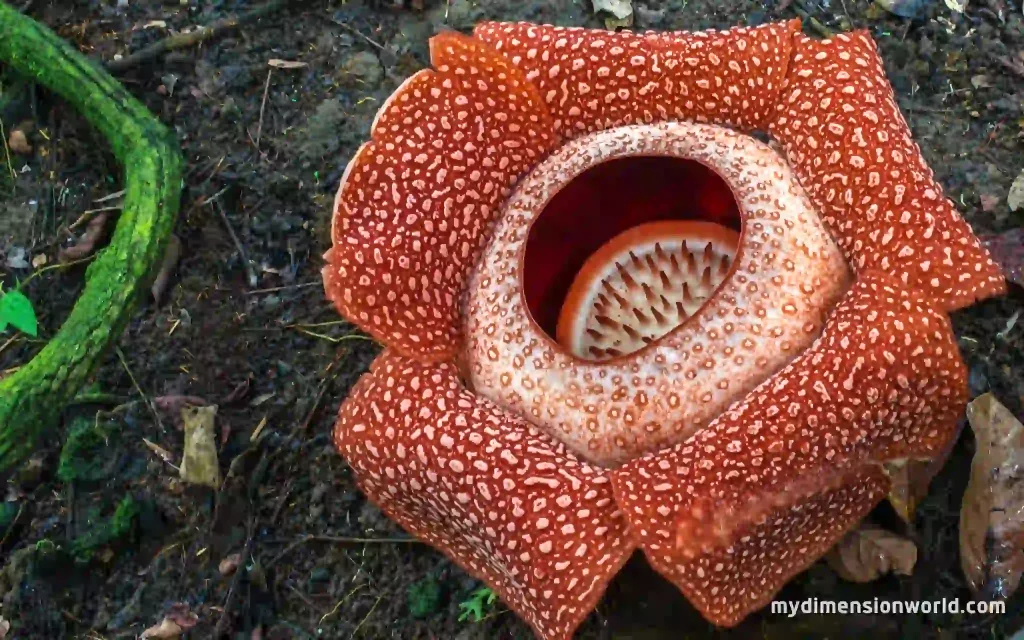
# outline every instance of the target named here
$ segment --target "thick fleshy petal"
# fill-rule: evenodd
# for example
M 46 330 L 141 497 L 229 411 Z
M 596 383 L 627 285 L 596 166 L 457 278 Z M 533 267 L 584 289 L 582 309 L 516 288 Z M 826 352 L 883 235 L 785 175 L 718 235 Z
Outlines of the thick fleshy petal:
M 677 584 L 712 621 L 731 625 L 764 603 L 789 577 L 815 560 L 886 493 L 889 482 L 880 478 L 882 462 L 900 459 L 927 459 L 940 453 L 956 433 L 956 423 L 966 400 L 966 373 L 945 315 L 887 273 L 866 271 L 834 311 L 819 339 L 811 348 L 692 438 L 670 450 L 634 461 L 613 472 L 616 495 L 633 531 L 656 568 Z M 760 576 L 725 590 L 713 575 Z M 834 500 L 842 502 L 842 526 L 831 526 L 828 520 L 839 518 Z M 751 546 L 764 544 L 775 553 L 754 553 Z M 752 530 L 770 542 L 745 540 Z M 709 575 L 706 558 L 718 558 Z M 791 518 L 808 519 L 795 529 Z
M 410 77 L 381 108 L 373 125 L 372 140 L 358 151 L 346 171 L 335 202 L 332 249 L 327 253 L 323 276 L 327 293 L 343 315 L 380 340 L 404 354 L 431 362 L 452 357 L 460 341 L 458 317 L 460 300 L 468 274 L 487 239 L 493 217 L 515 180 L 558 142 L 549 116 L 536 90 L 507 60 L 477 40 L 455 33 L 444 33 L 431 40 L 431 57 L 436 70 L 424 70 Z
M 555 120 L 556 130 L 567 138 L 617 126 L 669 120 L 706 122 L 751 130 L 760 128 L 773 113 L 790 57 L 792 35 L 799 30 L 799 20 L 756 27 L 742 27 L 721 31 L 652 33 L 611 32 L 600 30 L 533 25 L 526 23 L 480 23 L 473 35 L 497 48 L 522 70 L 539 89 Z
M 897 105 L 873 40 L 862 30 L 820 42 L 799 34 L 795 35 L 793 55 L 775 119 L 769 126 L 770 133 L 783 144 L 791 164 L 856 272 L 877 268 L 895 276 L 905 286 L 918 288 L 950 311 L 1005 291 L 1005 283 L 998 267 L 943 192 L 924 160 Z
M 361 488 L 386 514 L 416 536 L 444 552 L 467 571 L 484 581 L 544 639 L 567 638 L 595 605 L 610 580 L 635 548 L 613 498 L 608 473 L 574 458 L 566 449 L 524 422 L 465 390 L 452 364 L 425 365 L 386 351 L 354 388 L 341 410 L 335 433 L 336 445 L 355 471 Z

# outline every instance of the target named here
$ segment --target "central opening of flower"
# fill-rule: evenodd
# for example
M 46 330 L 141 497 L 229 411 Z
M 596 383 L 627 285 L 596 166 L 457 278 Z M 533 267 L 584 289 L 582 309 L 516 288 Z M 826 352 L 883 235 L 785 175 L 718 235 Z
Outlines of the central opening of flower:
M 615 158 L 592 166 L 567 183 L 547 204 L 530 228 L 523 260 L 523 285 L 526 302 L 533 319 L 545 333 L 579 358 L 601 360 L 631 353 L 660 338 L 690 317 L 724 280 L 735 257 L 739 242 L 740 214 L 734 193 L 721 175 L 696 160 L 664 156 L 632 156 Z

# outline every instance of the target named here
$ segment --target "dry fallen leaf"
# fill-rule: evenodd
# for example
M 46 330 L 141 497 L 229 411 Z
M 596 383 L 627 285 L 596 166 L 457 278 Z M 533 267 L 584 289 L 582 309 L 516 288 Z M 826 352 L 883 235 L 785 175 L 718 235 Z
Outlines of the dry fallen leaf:
M 293 61 L 278 59 L 269 59 L 268 65 L 275 68 L 286 69 L 293 69 L 302 68 L 308 66 L 308 63 L 299 61 Z
M 241 563 L 241 553 L 234 553 L 227 556 L 221 560 L 218 566 L 218 570 L 221 575 L 226 577 L 233 574 Z
M 172 640 L 179 637 L 182 633 L 195 626 L 198 621 L 198 616 L 190 610 L 189 605 L 184 603 L 179 603 L 171 606 L 164 618 L 157 624 L 143 631 L 141 635 L 142 639 L 167 640 Z
M 8 139 L 8 146 L 11 152 L 21 155 L 28 155 L 32 153 L 32 147 L 27 138 L 26 134 L 21 129 L 16 129 L 10 132 Z
M 1024 569 L 1024 425 L 989 392 L 970 402 L 967 408 L 967 416 L 976 439 L 976 451 L 972 463 L 970 479 L 963 498 L 960 521 L 960 544 L 961 566 L 972 590 L 986 598 L 1007 598 L 1017 589 Z
M 917 548 L 913 542 L 894 533 L 872 524 L 865 524 L 845 536 L 826 556 L 827 563 L 840 577 L 853 582 L 870 582 L 885 574 L 911 575 L 917 559 Z
M 982 211 L 987 212 L 991 212 L 997 207 L 1000 201 L 1000 197 L 990 194 L 983 194 L 979 196 Z
M 0 640 L 4 640 L 9 632 L 11 628 L 11 623 L 2 616 L 0 616 Z
M 180 419 L 181 411 L 185 406 L 204 406 L 208 404 L 203 398 L 189 395 L 178 395 L 174 395 L 158 396 L 153 399 L 154 406 L 160 411 Z
M 1024 171 L 1021 171 L 1012 183 L 1007 196 L 1007 202 L 1012 212 L 1024 207 Z
M 177 638 L 183 633 L 182 627 L 168 618 L 164 618 L 160 623 L 144 630 L 141 635 L 141 639 L 169 640 Z
M 995 56 L 995 59 L 1001 63 L 1006 68 L 1019 76 L 1024 77 L 1024 49 L 1011 56 Z
M 185 406 L 181 411 L 185 434 L 184 452 L 180 470 L 181 478 L 189 483 L 205 485 L 215 489 L 219 488 L 221 480 L 215 437 L 214 422 L 218 406 L 212 405 L 203 407 Z
M 171 275 L 180 257 L 181 251 L 181 245 L 180 241 L 176 235 L 172 234 L 169 241 L 162 263 L 151 288 L 151 292 L 155 303 L 159 304 L 165 291 Z
M 891 487 L 888 495 L 888 499 L 892 507 L 904 522 L 912 524 L 915 517 L 916 507 L 926 495 L 931 481 L 944 464 L 947 458 L 944 456 L 938 459 L 931 461 L 909 460 L 885 463 L 884 468 L 891 481 Z
M 144 444 L 159 457 L 165 462 L 177 470 L 178 466 L 174 464 L 174 458 L 172 454 L 164 448 L 143 437 Z
M 74 245 L 65 248 L 61 248 L 58 253 L 58 258 L 60 262 L 68 262 L 84 258 L 92 254 L 96 249 L 98 244 L 102 239 L 105 234 L 105 228 L 108 217 L 107 213 L 100 213 L 90 220 L 83 235 L 78 240 Z
M 606 28 L 611 29 L 618 27 L 627 27 L 632 25 L 633 19 L 633 8 L 631 4 L 631 0 L 593 0 L 593 9 L 594 13 L 606 12 L 610 16 L 605 19 Z

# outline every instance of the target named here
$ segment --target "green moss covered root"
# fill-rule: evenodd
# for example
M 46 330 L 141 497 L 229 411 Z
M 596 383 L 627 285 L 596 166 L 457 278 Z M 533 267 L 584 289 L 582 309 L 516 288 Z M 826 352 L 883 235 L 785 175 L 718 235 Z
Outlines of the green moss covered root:
M 117 340 L 140 298 L 145 294 L 161 260 L 179 208 L 182 160 L 176 138 L 151 113 L 107 73 L 40 24 L 0 0 L 0 59 L 12 70 L 60 95 L 104 135 L 124 171 L 125 204 L 110 243 L 87 269 L 85 289 L 61 329 L 31 361 L 0 382 L 0 471 L 5 471 L 28 455 L 43 436 L 54 433 L 63 408 L 86 382 L 106 349 Z

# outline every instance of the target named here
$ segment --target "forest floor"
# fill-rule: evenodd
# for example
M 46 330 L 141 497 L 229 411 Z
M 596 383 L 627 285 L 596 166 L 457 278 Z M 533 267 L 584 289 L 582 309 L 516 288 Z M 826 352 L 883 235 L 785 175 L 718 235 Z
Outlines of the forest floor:
M 160 301 L 147 300 L 120 339 L 94 376 L 91 396 L 67 409 L 61 425 L 8 485 L 0 511 L 0 611 L 16 638 L 128 638 L 186 608 L 199 618 L 186 637 L 275 638 L 529 638 L 528 628 L 498 602 L 482 622 L 460 621 L 460 605 L 481 585 L 436 551 L 412 542 L 360 493 L 348 467 L 331 446 L 331 431 L 338 405 L 380 349 L 339 318 L 324 296 L 319 273 L 329 240 L 330 207 L 344 167 L 367 133 L 376 110 L 406 77 L 427 65 L 427 40 L 441 29 L 469 30 L 481 18 L 603 27 L 584 0 L 428 0 L 422 8 L 359 0 L 293 0 L 269 16 L 194 47 L 179 49 L 117 74 L 131 92 L 177 133 L 187 164 L 178 235 L 182 256 Z M 973 0 L 962 15 L 938 1 L 900 2 L 921 13 L 910 20 L 862 0 L 800 0 L 785 7 L 745 0 L 634 1 L 636 27 L 665 30 L 756 24 L 808 12 L 829 29 L 867 28 L 878 41 L 901 106 L 938 179 L 978 233 L 1002 233 L 1023 223 L 1005 201 L 1011 183 L 1024 166 L 1024 27 L 1019 0 Z M 27 90 L 0 67 L 0 116 L 7 131 L 27 134 L 0 173 L 0 282 L 8 286 L 41 271 L 24 289 L 40 316 L 39 338 L 0 332 L 0 372 L 25 364 L 57 330 L 83 286 L 86 264 L 55 268 L 59 250 L 77 242 L 83 228 L 69 229 L 86 211 L 115 216 L 121 172 L 101 138 L 70 108 L 42 90 Z M 731 631 L 715 630 L 637 555 L 618 576 L 577 637 L 622 639 L 848 637 L 901 638 L 1003 638 L 1024 625 L 1020 594 L 1004 616 L 930 615 L 785 616 L 759 612 Z M 920 548 L 914 575 L 852 585 L 819 562 L 782 590 L 781 599 L 879 600 L 970 598 L 959 564 L 957 519 L 974 445 L 968 427 L 907 532 Z M 245 0 L 160 2 L 28 0 L 25 10 L 97 61 L 110 61 L 170 35 L 251 9 Z M 974 395 L 990 390 L 1018 415 L 1024 403 L 1024 321 L 1005 331 L 1024 304 L 1019 291 L 953 315 Z M 226 480 L 219 491 L 185 485 L 149 443 L 180 460 L 184 436 L 175 410 L 185 398 L 218 406 L 219 457 Z M 271 59 L 303 62 L 299 68 L 272 68 Z

